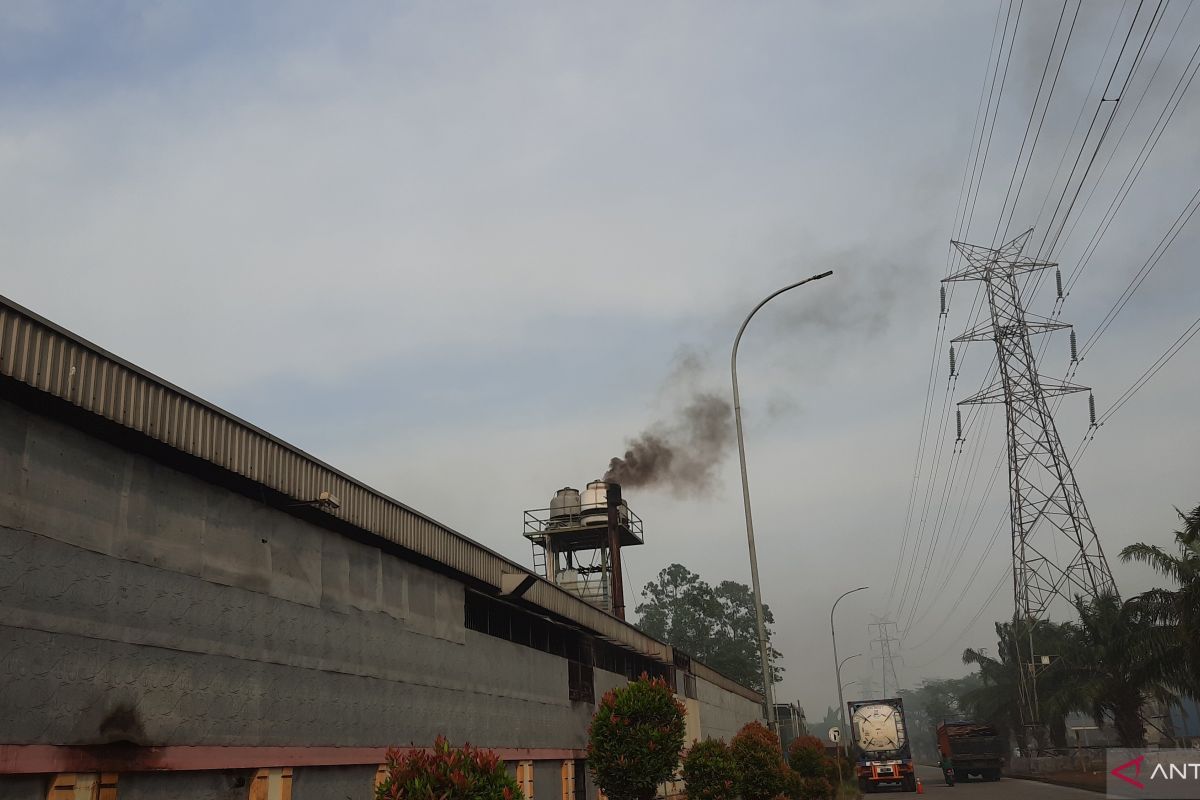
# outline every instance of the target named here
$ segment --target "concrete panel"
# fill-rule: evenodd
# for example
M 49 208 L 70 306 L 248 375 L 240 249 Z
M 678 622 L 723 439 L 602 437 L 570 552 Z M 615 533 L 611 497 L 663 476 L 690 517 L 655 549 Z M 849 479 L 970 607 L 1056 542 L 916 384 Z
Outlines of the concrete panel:
M 111 552 L 124 490 L 127 470 L 131 456 L 97 446 L 86 434 L 53 423 L 38 417 L 28 416 L 29 423 L 25 446 L 25 461 L 29 475 L 25 498 L 24 527 L 31 530 L 52 530 L 60 540 L 105 553 Z
M 381 590 L 381 553 L 379 548 L 346 539 L 346 550 L 348 570 L 347 601 L 352 607 L 365 611 L 376 611 L 379 607 L 379 597 Z
M 340 800 L 345 797 L 355 800 L 369 800 L 373 795 L 374 782 L 377 766 L 347 766 L 345 767 L 302 767 L 293 770 L 292 793 L 292 800 Z
M 593 684 L 595 697 L 598 702 L 609 690 L 621 687 L 626 685 L 628 681 L 624 675 L 613 673 L 598 668 L 594 670 L 593 679 Z
M 25 517 L 27 473 L 24 465 L 28 424 L 28 413 L 18 407 L 0 400 L 0 525 L 16 528 L 25 528 Z
M 290 525 L 278 524 L 268 538 L 271 565 L 270 594 L 289 601 L 315 607 L 320 605 L 322 598 L 322 533 L 314 528 L 299 524 Z
M 0 775 L 0 800 L 44 800 L 48 791 L 48 782 L 44 776 L 10 776 Z
M 192 575 L 201 575 L 203 563 L 200 544 L 204 534 L 204 496 L 196 492 L 193 484 L 177 472 L 145 459 L 134 459 L 129 471 L 118 535 L 112 553 L 118 557 Z
M 189 800 L 245 800 L 249 793 L 248 782 L 253 777 L 253 771 L 238 770 L 234 771 L 204 771 L 177 773 L 124 773 L 120 775 L 117 788 L 119 800 L 175 800 L 180 797 Z
M 397 619 L 405 619 L 409 617 L 409 566 L 399 559 L 392 557 L 383 557 L 381 561 L 381 610 Z
M 321 606 L 334 611 L 347 612 L 350 607 L 350 571 L 348 550 L 349 542 L 341 537 L 323 536 L 321 554 Z
M 727 691 L 698 677 L 696 683 L 700 714 L 700 730 L 704 738 L 720 738 L 728 741 L 747 723 L 762 717 L 762 709 L 758 704 L 741 696 Z
M 269 524 L 270 515 L 278 513 L 247 502 L 244 498 L 216 487 L 210 487 L 205 494 L 206 510 L 202 538 L 202 576 L 209 581 L 265 593 L 269 591 L 271 580 L 271 551 L 268 538 L 273 529 Z
M 561 773 L 562 761 L 539 760 L 534 762 L 533 766 L 534 780 L 534 800 L 562 800 L 562 777 Z

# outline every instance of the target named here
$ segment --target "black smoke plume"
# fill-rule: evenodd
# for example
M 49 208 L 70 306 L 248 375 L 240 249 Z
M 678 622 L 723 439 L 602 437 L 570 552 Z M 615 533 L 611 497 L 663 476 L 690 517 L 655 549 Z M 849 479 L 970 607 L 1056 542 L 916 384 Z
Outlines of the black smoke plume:
M 716 470 L 726 454 L 733 439 L 732 409 L 728 401 L 714 394 L 702 393 L 695 395 L 681 411 L 675 423 L 658 423 L 629 442 L 624 456 L 612 458 L 604 478 L 629 487 L 667 487 L 679 494 L 690 494 L 705 490 L 712 485 Z

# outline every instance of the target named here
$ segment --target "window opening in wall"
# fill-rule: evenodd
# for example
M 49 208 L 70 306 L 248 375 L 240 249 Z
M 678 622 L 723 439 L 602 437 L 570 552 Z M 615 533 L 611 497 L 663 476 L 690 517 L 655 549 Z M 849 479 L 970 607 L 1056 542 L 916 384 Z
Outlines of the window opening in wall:
M 549 621 L 543 618 L 476 592 L 468 591 L 465 600 L 464 619 L 467 629 L 484 633 L 567 659 L 570 664 L 569 680 L 571 699 L 581 698 L 594 702 L 594 667 L 634 680 L 643 673 L 673 681 L 672 667 Z
M 595 703 L 594 688 L 594 670 L 591 665 L 572 660 L 568 662 L 568 675 L 569 699 L 573 701 L 581 701 L 591 703 Z

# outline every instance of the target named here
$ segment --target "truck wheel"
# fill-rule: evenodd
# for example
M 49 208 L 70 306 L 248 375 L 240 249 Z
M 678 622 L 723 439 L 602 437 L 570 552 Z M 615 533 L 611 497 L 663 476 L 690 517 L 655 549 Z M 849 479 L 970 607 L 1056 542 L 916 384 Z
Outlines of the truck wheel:
M 911 776 L 904 778 L 903 785 L 903 791 L 908 792 L 916 792 L 916 778 Z

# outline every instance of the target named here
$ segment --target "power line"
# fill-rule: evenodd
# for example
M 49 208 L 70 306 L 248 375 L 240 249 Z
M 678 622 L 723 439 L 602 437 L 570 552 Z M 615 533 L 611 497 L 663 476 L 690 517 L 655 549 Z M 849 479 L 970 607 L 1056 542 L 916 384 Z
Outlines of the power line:
M 1039 259 L 1053 251 L 1053 243 L 1048 250 L 1046 245 L 1056 220 L 1072 184 L 1074 176 L 1082 160 L 1086 145 L 1097 123 L 1106 102 L 1113 102 L 1113 109 L 1098 139 L 1076 190 L 1059 225 L 1059 232 L 1070 215 L 1071 211 L 1108 131 L 1120 100 L 1120 95 L 1116 98 L 1107 98 L 1126 49 L 1136 27 L 1144 0 L 1140 0 L 1115 62 L 1092 119 L 1081 143 L 1080 149 L 1064 184 L 1063 189 L 1048 222 L 1045 226 L 1045 230 L 1034 259 Z M 1139 49 L 1138 54 L 1142 51 L 1153 29 L 1153 25 L 1148 25 L 1147 32 Z M 1138 62 L 1136 55 L 1134 62 L 1122 86 L 1122 92 Z M 1152 23 L 1162 6 L 1164 0 L 1159 0 Z
M 1096 423 L 1097 427 L 1101 426 L 1127 403 L 1200 331 L 1200 317 L 1198 317 L 1180 335 L 1147 369 L 1131 386 L 1126 389 L 1110 407 L 1097 418 Z
M 1175 112 L 1196 73 L 1193 64 L 1200 64 L 1197 60 L 1200 50 L 1199 44 L 1181 74 L 1167 101 L 1130 166 L 1116 194 L 1084 249 L 1081 257 L 1068 279 L 1065 293 L 1069 294 L 1098 248 L 1099 244 L 1138 178 Z M 1130 128 L 1191 9 L 1190 4 L 1182 15 L 1154 70 L 1143 89 L 1121 132 L 1084 203 L 1085 208 L 1094 195 L 1103 177 Z M 1082 216 L 1078 214 L 1062 241 L 1063 248 L 1077 228 Z
M 897 561 L 903 562 L 909 539 L 914 508 L 927 449 L 930 416 L 934 400 L 934 388 L 940 369 L 939 356 L 943 345 L 945 329 L 944 325 L 947 306 L 947 296 L 944 288 L 941 293 L 941 309 L 931 357 L 916 458 L 914 464 L 910 493 Z M 973 160 L 977 160 L 977 137 L 982 119 L 988 118 L 983 101 L 987 97 L 989 110 L 991 99 L 988 93 L 988 76 L 994 73 L 992 66 L 992 53 L 997 52 L 997 67 L 999 62 L 999 51 L 995 51 L 998 40 L 1003 50 L 1003 40 L 999 38 L 1000 30 L 1000 19 L 1004 4 L 1003 0 L 998 3 L 991 44 L 989 48 L 971 140 L 971 145 L 964 167 L 952 225 L 956 238 L 961 238 L 959 234 L 960 220 L 965 220 L 967 205 L 963 195 L 969 196 L 968 174 L 974 180 L 972 166 Z M 955 249 L 949 245 L 947 251 L 946 276 L 953 270 Z M 894 572 L 887 600 L 888 605 L 894 596 L 900 572 Z M 951 286 L 951 298 L 955 287 Z
M 1064 0 L 1050 47 L 1018 152 L 992 240 L 994 246 L 1000 234 L 1000 226 L 1004 219 L 1004 212 L 1009 200 L 1029 135 L 1062 26 L 1069 0 Z M 1078 0 L 1076 8 L 1042 112 L 1016 195 L 1013 199 L 1012 210 L 1009 215 L 1009 224 L 1023 188 L 1052 98 L 1078 16 L 1083 0 Z M 1005 234 L 1007 235 L 1009 225 L 1005 224 Z
M 1168 229 L 1147 259 L 1133 277 L 1106 314 L 1101 322 L 1084 343 L 1080 353 L 1081 358 L 1085 357 L 1107 330 L 1133 295 L 1140 287 L 1174 242 L 1200 206 L 1200 190 L 1199 188 Z

